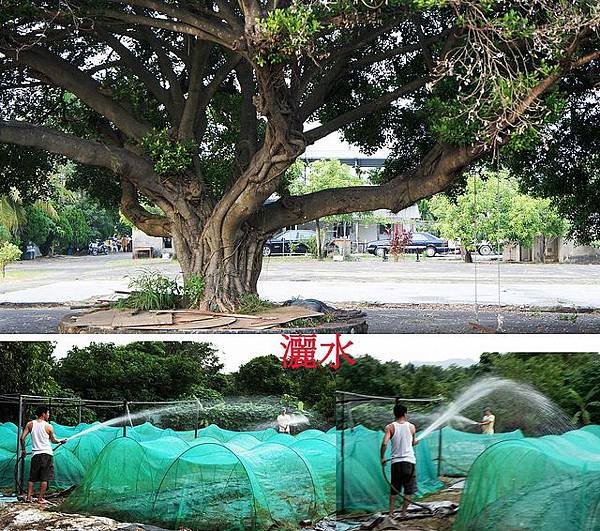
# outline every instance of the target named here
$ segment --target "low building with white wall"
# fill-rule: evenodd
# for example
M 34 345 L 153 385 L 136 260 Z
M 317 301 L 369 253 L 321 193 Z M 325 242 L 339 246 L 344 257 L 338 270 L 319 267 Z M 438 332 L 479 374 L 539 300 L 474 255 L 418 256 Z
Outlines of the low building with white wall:
M 175 250 L 173 245 L 172 238 L 149 236 L 141 230 L 134 227 L 132 231 L 132 252 L 133 258 L 137 258 L 150 257 L 154 258 L 166 256 L 173 257 L 175 256 Z

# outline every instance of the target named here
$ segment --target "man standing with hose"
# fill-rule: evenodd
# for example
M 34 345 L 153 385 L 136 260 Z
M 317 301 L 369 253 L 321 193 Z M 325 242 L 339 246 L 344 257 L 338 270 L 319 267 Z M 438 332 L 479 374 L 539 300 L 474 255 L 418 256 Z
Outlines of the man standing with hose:
M 484 415 L 481 422 L 478 423 L 481 427 L 482 434 L 487 434 L 491 435 L 495 433 L 494 429 L 495 421 L 495 416 L 492 412 L 490 408 L 484 408 Z
M 50 443 L 63 444 L 67 441 L 66 439 L 58 440 L 56 439 L 52 425 L 48 423 L 50 416 L 49 408 L 45 406 L 41 406 L 36 409 L 36 419 L 28 422 L 20 438 L 23 460 L 26 455 L 26 436 L 31 433 L 32 447 L 32 456 L 26 501 L 31 503 L 35 483 L 40 482 L 40 489 L 38 501 L 42 506 L 46 503 L 44 497 L 49 481 L 54 479 L 54 466 L 53 457 L 54 453 Z
M 395 421 L 386 426 L 385 432 L 380 451 L 381 463 L 384 467 L 387 461 L 385 457 L 387 446 L 391 440 L 391 472 L 390 513 L 392 518 L 395 510 L 397 494 L 403 495 L 403 502 L 401 512 L 401 517 L 406 517 L 408 507 L 411 501 L 411 496 L 417 492 L 416 469 L 416 459 L 413 447 L 418 443 L 416 436 L 416 427 L 406 419 L 407 407 L 397 402 L 394 408 Z

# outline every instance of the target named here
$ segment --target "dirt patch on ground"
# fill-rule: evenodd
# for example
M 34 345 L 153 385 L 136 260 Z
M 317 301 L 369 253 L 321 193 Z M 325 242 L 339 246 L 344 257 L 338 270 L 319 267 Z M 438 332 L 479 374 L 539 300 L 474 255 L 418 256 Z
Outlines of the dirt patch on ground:
M 117 530 L 124 531 L 166 531 L 161 528 L 134 523 L 121 523 L 109 518 L 62 513 L 54 510 L 54 506 L 41 509 L 36 503 L 12 503 L 0 508 L 0 531 L 113 531 Z
M 371 530 L 376 531 L 390 530 L 413 531 L 451 531 L 457 513 L 444 515 L 440 513 L 436 516 L 424 516 L 424 511 L 418 512 L 417 508 L 413 506 L 412 516 L 405 520 L 398 518 L 392 519 L 381 513 L 377 514 L 350 516 L 339 518 L 338 523 L 338 530 L 345 531 Z M 419 505 L 437 502 L 444 502 L 459 505 L 462 493 L 462 489 L 447 488 L 436 493 L 429 495 L 422 499 L 418 500 Z
M 169 531 L 169 530 L 145 524 L 119 522 L 110 518 L 62 513 L 58 509 L 58 505 L 54 504 L 58 500 L 54 500 L 52 505 L 42 509 L 35 503 L 14 503 L 0 504 L 0 531 Z M 336 522 L 332 519 L 326 519 L 313 525 L 309 524 L 297 526 L 305 531 L 336 531 Z M 189 529 L 181 527 L 176 531 L 192 531 Z

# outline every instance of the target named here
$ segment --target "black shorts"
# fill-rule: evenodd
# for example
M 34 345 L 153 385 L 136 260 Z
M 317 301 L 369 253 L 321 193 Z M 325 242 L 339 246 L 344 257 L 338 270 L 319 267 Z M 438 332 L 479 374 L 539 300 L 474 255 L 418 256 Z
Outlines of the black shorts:
M 48 454 L 42 453 L 33 456 L 31 460 L 30 473 L 29 482 L 46 482 L 54 479 L 54 467 L 53 456 Z
M 392 463 L 391 468 L 391 495 L 398 495 L 403 493 L 405 495 L 411 495 L 417 493 L 416 467 L 413 463 L 405 462 L 400 462 Z

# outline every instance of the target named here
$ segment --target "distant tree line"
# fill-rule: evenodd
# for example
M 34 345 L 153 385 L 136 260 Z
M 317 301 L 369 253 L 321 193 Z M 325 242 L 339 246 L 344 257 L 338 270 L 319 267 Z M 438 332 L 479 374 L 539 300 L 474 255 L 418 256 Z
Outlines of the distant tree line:
M 545 395 L 562 409 L 578 425 L 600 422 L 600 356 L 595 353 L 536 354 L 532 353 L 483 353 L 478 363 L 466 367 L 455 365 L 448 366 L 404 364 L 394 361 L 382 362 L 368 355 L 357 359 L 357 364 L 351 367 L 344 364 L 336 374 L 336 389 L 375 396 L 395 396 L 409 398 L 428 398 L 440 396 L 449 402 L 477 379 L 492 376 L 507 378 L 516 382 L 528 384 Z M 504 421 L 503 429 L 513 429 L 520 426 L 517 421 L 513 425 Z
M 205 423 L 214 422 L 227 429 L 246 428 L 249 422 L 275 418 L 281 405 L 287 405 L 296 410 L 304 410 L 311 421 L 311 426 L 324 428 L 333 421 L 335 381 L 329 369 L 321 368 L 313 370 L 285 370 L 275 355 L 260 356 L 244 364 L 234 373 L 225 373 L 216 349 L 210 343 L 174 342 L 137 342 L 118 346 L 111 343 L 92 343 L 88 346 L 72 348 L 65 357 L 58 360 L 53 357 L 54 344 L 47 342 L 0 342 L 0 394 L 29 394 L 59 397 L 77 397 L 96 400 L 119 400 L 153 402 L 180 400 L 198 400 L 201 406 Z M 84 409 L 82 421 L 90 422 L 112 418 L 121 414 L 123 409 Z M 78 423 L 78 408 L 54 406 L 55 421 L 67 424 Z M 188 415 L 178 414 L 172 419 L 164 418 L 164 426 L 185 429 L 193 427 L 194 411 Z M 0 403 L 0 421 L 16 421 L 16 407 Z

